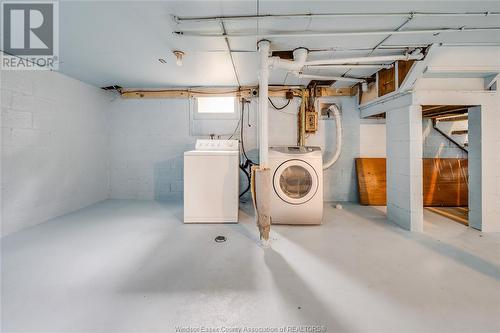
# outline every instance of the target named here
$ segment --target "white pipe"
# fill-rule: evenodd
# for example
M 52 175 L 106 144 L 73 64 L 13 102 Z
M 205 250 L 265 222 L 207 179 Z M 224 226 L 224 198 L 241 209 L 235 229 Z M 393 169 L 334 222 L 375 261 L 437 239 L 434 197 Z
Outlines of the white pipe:
M 309 69 L 342 69 L 347 68 L 366 69 L 383 69 L 381 68 L 387 69 L 392 68 L 393 64 L 330 64 L 326 65 L 306 65 L 305 67 Z
M 269 74 L 269 64 L 268 62 L 269 58 L 270 42 L 266 40 L 261 40 L 258 44 L 259 55 L 260 59 L 259 82 L 259 97 L 258 101 L 259 119 L 259 163 L 262 168 L 268 167 L 268 96 Z
M 332 104 L 329 109 L 333 114 L 335 119 L 336 127 L 336 149 L 335 153 L 330 160 L 324 163 L 323 166 L 323 170 L 325 170 L 332 166 L 338 159 L 341 153 L 342 135 L 342 128 L 340 111 L 337 105 L 336 104 Z
M 297 78 L 301 78 L 319 80 L 332 80 L 339 81 L 354 82 L 361 83 L 366 82 L 366 80 L 357 78 L 350 77 L 332 76 L 317 75 L 311 74 L 307 74 L 297 73 L 299 74 L 294 74 Z
M 331 59 L 308 61 L 304 64 L 307 66 L 316 65 L 330 65 L 352 63 L 382 62 L 386 61 L 409 60 L 420 60 L 424 58 L 424 54 L 420 53 L 413 53 L 415 54 L 399 55 L 381 56 L 367 57 L 347 58 L 335 59 Z
M 307 58 L 308 50 L 304 48 L 298 48 L 293 51 L 293 61 L 289 60 L 282 59 L 278 57 L 269 57 L 269 66 L 272 68 L 280 68 L 289 71 L 293 72 L 297 72 L 301 70 L 305 63 Z
M 217 16 L 211 17 L 187 17 L 171 16 L 176 23 L 193 22 L 201 22 L 225 20 L 237 21 L 242 20 L 269 19 L 309 18 L 307 19 L 320 18 L 347 17 L 391 17 L 414 16 L 446 17 L 447 16 L 453 17 L 457 16 L 468 17 L 475 17 L 496 16 L 500 15 L 500 12 L 409 12 L 387 13 L 379 12 L 381 13 L 322 13 L 312 14 L 308 13 L 296 14 L 274 14 L 252 15 Z
M 346 36 L 385 35 L 397 35 L 420 34 L 434 34 L 458 32 L 472 32 L 499 31 L 500 27 L 474 27 L 470 28 L 462 27 L 456 28 L 439 28 L 427 29 L 405 30 L 396 31 L 392 30 L 378 30 L 356 31 L 304 31 L 276 32 L 262 32 L 258 34 L 253 32 L 238 32 L 223 34 L 219 33 L 192 31 L 175 31 L 172 33 L 178 36 L 203 37 L 211 38 L 216 37 L 226 38 L 229 37 L 258 37 L 273 38 L 296 37 L 300 37 L 304 38 L 309 37 L 323 37 Z

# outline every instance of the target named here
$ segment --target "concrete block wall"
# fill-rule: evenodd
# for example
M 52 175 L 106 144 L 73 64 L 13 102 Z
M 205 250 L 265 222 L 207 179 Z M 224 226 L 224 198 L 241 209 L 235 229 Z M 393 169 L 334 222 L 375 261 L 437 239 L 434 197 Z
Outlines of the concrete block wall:
M 119 98 L 112 102 L 110 113 L 110 158 L 111 198 L 121 199 L 165 200 L 174 197 L 182 197 L 183 187 L 183 152 L 194 148 L 196 137 L 190 136 L 190 124 L 189 101 L 185 99 L 169 99 L 127 100 Z
M 107 115 L 109 103 L 109 96 L 101 90 L 55 72 L 41 71 L 1 71 L 1 129 L 2 135 L 1 150 L 2 236 L 108 198 L 108 152 Z
M 185 99 L 141 100 L 131 100 L 117 99 L 112 102 L 110 116 L 110 152 L 111 198 L 143 199 L 148 200 L 165 200 L 182 197 L 183 187 L 183 152 L 194 148 L 197 136 L 191 134 L 190 113 L 190 101 Z M 357 184 L 354 165 L 354 158 L 359 156 L 359 112 L 356 107 L 356 98 L 342 97 L 329 100 L 340 105 L 342 109 L 344 129 L 344 142 L 340 159 L 325 175 L 325 201 L 358 201 Z M 291 102 L 289 106 L 279 112 L 270 106 L 270 128 L 269 139 L 270 145 L 296 145 L 297 113 L 300 100 L 296 99 Z M 246 150 L 249 157 L 258 162 L 257 100 L 252 100 L 243 120 Z M 307 144 L 320 146 L 326 150 L 325 156 L 329 157 L 335 146 L 335 125 L 333 120 L 319 121 L 319 134 L 309 136 Z M 202 124 L 199 120 L 196 127 L 219 135 L 223 138 L 228 138 L 228 123 L 233 130 L 238 120 L 225 120 L 221 122 L 208 121 Z M 275 105 L 284 105 L 287 101 L 274 98 Z M 240 177 L 241 188 L 246 187 L 246 178 Z M 234 135 L 239 138 L 239 129 Z
M 482 178 L 481 157 L 482 153 L 481 144 L 481 115 L 481 107 L 474 107 L 469 109 L 469 114 L 468 118 L 469 122 L 469 135 L 470 139 L 468 167 L 469 169 L 469 198 L 468 196 L 469 204 L 469 225 L 474 228 L 481 229 L 482 201 Z
M 498 128 L 500 122 L 500 92 L 497 91 L 495 95 L 490 97 L 488 103 L 481 106 L 481 177 L 482 199 L 481 197 L 482 211 L 481 230 L 488 232 L 500 232 L 500 132 Z
M 487 232 L 493 231 L 500 232 L 500 224 L 499 220 L 500 212 L 500 131 L 498 131 L 498 124 L 500 124 L 500 94 L 496 92 L 495 96 L 489 96 L 488 101 L 480 106 L 477 106 L 469 109 L 469 142 L 470 146 L 469 161 L 469 220 L 470 226 Z
M 417 231 L 422 231 L 423 227 L 422 168 L 422 112 L 420 106 L 412 105 L 410 106 L 388 110 L 386 114 L 387 127 L 386 125 L 387 155 L 387 215 L 389 220 L 408 230 Z
M 360 157 L 369 158 L 386 158 L 386 128 L 385 119 L 360 119 Z

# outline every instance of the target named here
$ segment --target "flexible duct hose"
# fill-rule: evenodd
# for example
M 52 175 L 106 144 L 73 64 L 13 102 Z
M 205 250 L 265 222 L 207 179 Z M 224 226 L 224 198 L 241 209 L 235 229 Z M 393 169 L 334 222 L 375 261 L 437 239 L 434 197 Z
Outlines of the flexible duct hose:
M 325 170 L 332 166 L 338 159 L 340 155 L 341 151 L 342 137 L 342 128 L 340 111 L 337 105 L 336 104 L 332 104 L 329 108 L 329 109 L 333 114 L 335 119 L 336 127 L 336 149 L 335 153 L 330 160 L 324 163 L 323 166 L 323 170 Z

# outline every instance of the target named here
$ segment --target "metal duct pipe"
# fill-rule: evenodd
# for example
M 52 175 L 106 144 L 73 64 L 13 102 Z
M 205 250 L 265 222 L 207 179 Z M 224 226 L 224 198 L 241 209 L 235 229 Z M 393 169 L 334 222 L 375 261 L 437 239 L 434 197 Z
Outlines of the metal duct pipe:
M 392 62 L 400 60 L 421 60 L 424 58 L 424 54 L 420 53 L 415 53 L 404 55 L 379 56 L 369 57 L 344 58 L 340 59 L 330 59 L 309 61 L 305 62 L 305 66 L 318 65 L 330 65 L 352 63 L 358 63 L 381 62 L 390 61 Z
M 261 168 L 266 168 L 268 165 L 268 97 L 269 75 L 269 58 L 270 42 L 266 40 L 262 40 L 258 42 L 259 58 L 260 58 L 259 81 L 259 97 L 258 101 L 259 119 L 259 163 Z

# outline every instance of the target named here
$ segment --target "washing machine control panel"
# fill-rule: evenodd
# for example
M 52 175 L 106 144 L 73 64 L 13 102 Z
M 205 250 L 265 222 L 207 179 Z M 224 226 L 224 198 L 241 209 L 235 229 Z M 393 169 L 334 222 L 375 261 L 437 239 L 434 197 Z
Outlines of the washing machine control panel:
M 211 151 L 238 151 L 238 140 L 216 140 L 198 139 L 196 142 L 196 150 Z

